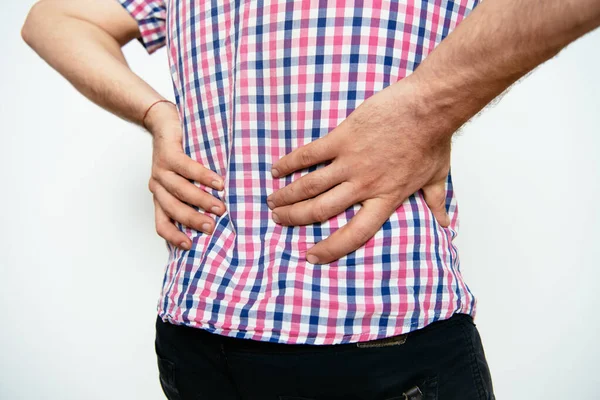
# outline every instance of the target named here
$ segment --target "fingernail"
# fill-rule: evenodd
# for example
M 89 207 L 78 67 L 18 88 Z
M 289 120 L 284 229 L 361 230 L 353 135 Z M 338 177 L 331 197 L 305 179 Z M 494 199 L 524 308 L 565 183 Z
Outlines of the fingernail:
M 277 169 L 273 168 L 271 171 L 273 177 L 278 177 L 279 175 L 279 171 Z
M 206 233 L 210 233 L 211 225 L 209 223 L 205 223 L 201 225 L 202 230 L 206 232 Z
M 269 200 L 267 200 L 268 207 L 271 209 L 273 209 L 275 206 L 273 201 Z
M 319 258 L 314 255 L 310 254 L 312 255 L 307 255 L 307 257 L 306 258 L 309 263 L 314 264 L 318 264 L 319 262 Z
M 272 218 L 275 223 L 279 223 L 280 222 L 280 218 L 276 215 L 278 214 L 273 213 L 272 216 Z
M 219 213 L 220 209 L 218 206 L 212 206 L 214 207 L 210 207 L 212 208 L 210 209 L 212 213 L 217 214 Z
M 181 242 L 180 245 L 180 247 L 186 250 L 189 250 L 190 247 L 187 242 Z
M 212 181 L 213 188 L 214 187 L 220 188 L 219 189 L 223 187 L 223 182 L 219 180 L 216 180 Z

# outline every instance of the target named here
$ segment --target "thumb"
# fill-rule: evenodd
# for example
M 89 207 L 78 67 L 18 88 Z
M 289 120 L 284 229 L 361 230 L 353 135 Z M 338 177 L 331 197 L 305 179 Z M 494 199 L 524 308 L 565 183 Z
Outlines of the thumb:
M 445 178 L 428 184 L 422 188 L 425 201 L 432 212 L 438 223 L 444 227 L 448 227 L 450 224 L 450 219 L 446 211 L 445 203 L 446 199 L 445 182 Z

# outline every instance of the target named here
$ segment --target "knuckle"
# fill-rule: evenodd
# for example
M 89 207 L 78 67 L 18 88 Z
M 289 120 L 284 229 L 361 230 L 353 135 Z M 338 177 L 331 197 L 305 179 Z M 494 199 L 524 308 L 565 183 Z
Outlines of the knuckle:
M 292 211 L 295 209 L 291 208 L 293 209 L 287 209 L 277 212 L 277 216 L 278 216 L 280 222 L 279 223 L 283 225 L 294 225 L 298 224 L 297 218 L 295 217 L 295 213 Z
M 156 181 L 156 183 L 162 182 L 164 180 L 163 178 L 165 175 L 167 171 L 166 169 L 157 167 L 153 167 L 151 173 L 151 178 Z
M 356 184 L 359 190 L 370 193 L 377 191 L 381 191 L 382 187 L 382 181 L 381 176 L 377 176 L 373 171 L 369 171 L 362 179 L 356 181 Z M 371 167 L 367 168 L 368 169 Z
M 185 215 L 187 216 L 180 218 L 182 219 L 181 223 L 187 227 L 190 228 L 194 228 L 199 227 L 200 224 L 197 223 L 197 218 L 193 215 Z
M 292 226 L 301 225 L 303 224 L 303 220 L 302 222 L 300 216 L 295 214 L 296 213 L 291 213 L 283 216 L 282 220 L 284 225 Z
M 156 156 L 155 160 L 157 161 L 154 163 L 160 166 L 167 166 L 169 163 L 169 158 L 165 152 L 159 152 Z
M 312 156 L 312 152 L 304 150 L 306 151 L 301 151 L 299 155 L 298 155 L 300 160 L 302 164 L 310 164 L 312 161 L 313 157 Z
M 154 193 L 154 189 L 156 184 L 155 180 L 152 178 L 150 178 L 148 182 L 148 190 L 152 193 Z
M 164 204 L 160 204 L 161 207 L 164 213 L 169 219 L 173 220 L 175 219 L 173 209 L 172 209 L 170 204 L 168 203 Z
M 293 203 L 293 201 L 297 196 L 297 190 L 300 190 L 294 182 L 276 192 L 271 199 L 276 206 L 280 206 L 284 204 L 288 204 Z
M 300 181 L 301 183 L 301 190 L 302 190 L 304 194 L 312 195 L 316 193 L 318 188 L 318 184 L 315 179 L 307 178 Z
M 159 172 L 160 168 L 155 164 L 153 164 L 151 168 L 151 175 L 150 173 L 151 178 L 156 178 L 159 174 Z
M 345 177 L 350 175 L 353 169 L 353 165 L 346 163 L 341 163 L 337 161 L 339 160 L 334 160 L 331 165 L 335 165 L 337 170 L 337 174 Z
M 210 209 L 213 205 L 217 205 L 221 208 L 224 208 L 224 205 L 215 197 L 208 193 L 203 191 L 203 192 L 199 194 L 197 201 L 200 206 L 201 207 L 206 210 L 210 210 Z
M 316 220 L 320 222 L 326 222 L 329 218 L 328 211 L 323 205 L 317 204 L 314 208 L 313 215 Z
M 359 246 L 366 242 L 371 238 L 370 234 L 366 231 L 367 230 L 363 228 L 361 229 L 357 229 L 354 231 L 356 240 L 354 244 L 356 246 L 357 242 Z
M 330 135 L 326 135 L 318 139 L 319 149 L 319 153 L 322 155 L 328 154 L 334 149 L 334 145 L 331 140 L 332 136 Z
M 178 199 L 183 200 L 185 197 L 185 192 L 181 187 L 176 185 L 171 188 L 171 194 Z
M 172 171 L 177 171 L 175 172 L 181 173 L 187 176 L 189 173 L 187 170 L 185 160 L 178 157 L 173 157 L 170 161 L 170 167 Z
M 164 224 L 156 224 L 155 229 L 157 234 L 161 237 L 166 238 L 167 232 L 166 234 L 166 230 L 163 225 Z
M 445 194 L 443 191 L 437 190 L 435 190 L 428 193 L 426 200 L 430 207 L 439 208 L 445 207 L 445 203 L 446 199 Z
M 328 260 L 335 260 L 339 258 L 335 251 L 332 250 L 331 247 L 327 246 L 323 246 L 323 247 L 319 249 L 319 259 L 323 262 L 331 262 Z
M 358 186 L 359 190 L 363 192 L 367 192 L 371 193 L 372 192 L 378 188 L 379 184 L 378 180 L 376 179 L 365 179 L 360 181 L 357 186 Z
M 196 170 L 197 168 L 197 174 L 199 178 L 206 182 L 210 183 L 214 180 L 222 180 L 219 178 L 214 178 L 212 170 L 207 168 L 200 164 L 198 164 Z

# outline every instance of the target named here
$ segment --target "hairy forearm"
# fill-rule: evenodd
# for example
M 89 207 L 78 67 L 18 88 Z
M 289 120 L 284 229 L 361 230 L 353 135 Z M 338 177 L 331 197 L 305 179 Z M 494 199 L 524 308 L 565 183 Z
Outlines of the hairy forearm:
M 443 135 L 451 134 L 517 80 L 540 64 L 554 56 L 569 43 L 600 25 L 600 0 L 485 0 L 430 54 L 410 77 L 416 88 L 422 107 L 441 116 L 443 128 L 436 131 Z
M 22 30 L 23 39 L 51 66 L 67 79 L 75 88 L 92 101 L 107 110 L 129 121 L 140 124 L 145 111 L 149 104 L 163 97 L 129 69 L 121 50 L 121 43 L 107 32 L 94 24 L 70 14 L 68 8 L 61 8 L 62 3 L 56 3 L 39 3 L 30 12 Z

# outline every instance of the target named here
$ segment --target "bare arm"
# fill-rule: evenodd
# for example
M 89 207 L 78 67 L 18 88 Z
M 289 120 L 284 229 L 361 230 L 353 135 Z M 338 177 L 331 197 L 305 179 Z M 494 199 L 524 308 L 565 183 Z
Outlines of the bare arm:
M 129 69 L 120 47 L 140 35 L 137 23 L 117 1 L 111 0 L 42 0 L 34 5 L 28 15 L 21 33 L 24 40 L 51 66 L 73 84 L 75 88 L 95 103 L 118 116 L 132 122 L 139 124 L 148 106 L 163 97 Z
M 600 0 L 484 0 L 423 62 L 412 76 L 420 93 L 421 105 L 429 111 L 444 116 L 437 121 L 443 129 L 438 129 L 431 134 L 445 136 L 450 135 L 460 126 L 516 81 L 534 68 L 557 54 L 571 42 L 600 25 Z
M 150 105 L 163 97 L 129 69 L 121 49 L 122 45 L 141 35 L 138 23 L 116 0 L 42 0 L 33 6 L 22 29 L 22 37 L 45 61 L 62 75 L 79 91 L 96 104 L 128 121 L 142 125 L 142 119 Z M 174 245 L 186 249 L 191 247 L 191 240 L 174 225 L 173 220 L 196 230 L 211 233 L 214 227 L 213 218 L 192 208 L 189 203 L 220 216 L 225 210 L 223 202 L 191 183 L 188 179 L 218 190 L 222 190 L 222 177 L 193 160 L 183 152 L 181 126 L 177 109 L 170 103 L 159 103 L 151 109 L 144 122 L 153 138 L 153 157 L 152 172 L 148 187 L 154 196 L 156 228 L 158 234 Z
M 600 0 L 484 0 L 422 63 L 413 74 L 389 86 L 366 100 L 329 134 L 293 151 L 273 164 L 273 175 L 277 178 L 331 159 L 331 164 L 306 175 L 270 195 L 267 200 L 275 221 L 285 225 L 303 225 L 327 220 L 359 202 L 362 207 L 349 223 L 309 250 L 306 258 L 312 263 L 330 263 L 354 251 L 372 238 L 390 216 L 408 197 L 422 189 L 425 201 L 442 227 L 451 223 L 446 213 L 444 183 L 449 171 L 451 137 L 461 126 L 523 75 L 556 54 L 568 44 L 600 24 Z

